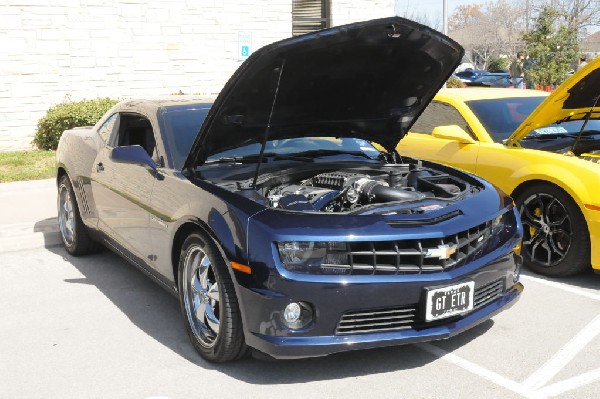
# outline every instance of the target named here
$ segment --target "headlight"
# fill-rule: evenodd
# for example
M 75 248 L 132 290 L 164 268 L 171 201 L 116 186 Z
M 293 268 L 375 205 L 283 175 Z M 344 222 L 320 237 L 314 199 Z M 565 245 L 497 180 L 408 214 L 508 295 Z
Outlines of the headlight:
M 277 242 L 277 246 L 281 262 L 287 270 L 300 273 L 319 274 L 350 274 L 350 269 L 348 262 L 348 248 L 346 242 L 322 242 L 300 241 L 285 241 L 281 242 Z
M 491 231 L 491 235 L 494 236 L 502 233 L 505 224 L 504 221 L 504 215 L 501 215 L 497 217 L 492 221 Z
M 509 211 L 497 217 L 492 221 L 490 229 L 489 237 L 486 244 L 485 250 L 490 251 L 502 245 L 512 238 L 517 234 L 518 228 L 517 229 L 518 223 L 517 216 L 514 208 Z

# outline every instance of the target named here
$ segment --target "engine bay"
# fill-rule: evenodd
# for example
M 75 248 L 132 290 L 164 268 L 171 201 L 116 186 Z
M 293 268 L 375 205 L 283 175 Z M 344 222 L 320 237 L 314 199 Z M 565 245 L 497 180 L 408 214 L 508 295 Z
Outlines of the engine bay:
M 272 177 L 263 182 L 257 189 L 267 201 L 268 206 L 281 209 L 300 211 L 335 212 L 348 212 L 378 204 L 401 203 L 419 203 L 424 200 L 437 199 L 452 201 L 462 197 L 477 188 L 465 180 L 453 175 L 435 169 L 424 167 L 418 162 L 414 164 L 390 164 L 377 167 L 351 168 L 332 171 L 324 171 L 307 176 L 305 173 L 287 174 Z

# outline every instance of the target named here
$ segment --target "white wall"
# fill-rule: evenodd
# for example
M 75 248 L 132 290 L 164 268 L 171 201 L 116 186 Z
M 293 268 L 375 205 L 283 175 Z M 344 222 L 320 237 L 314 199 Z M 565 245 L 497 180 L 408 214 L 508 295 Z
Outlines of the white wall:
M 334 26 L 386 17 L 390 17 L 395 15 L 395 0 L 331 0 L 331 21 Z
M 291 36 L 292 0 L 4 0 L 0 6 L 0 151 L 30 148 L 38 119 L 44 115 L 47 109 L 68 97 L 75 100 L 103 97 L 123 98 L 166 95 L 181 91 L 185 93 L 216 94 L 240 63 L 238 56 L 238 31 L 251 32 L 253 50 L 275 41 Z M 394 15 L 394 0 L 332 0 L 332 21 L 334 25 Z

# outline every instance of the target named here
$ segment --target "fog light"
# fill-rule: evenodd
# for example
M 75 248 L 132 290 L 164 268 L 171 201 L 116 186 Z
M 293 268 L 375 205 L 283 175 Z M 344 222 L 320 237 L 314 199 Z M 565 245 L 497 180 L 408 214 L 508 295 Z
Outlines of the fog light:
M 302 328 L 306 326 L 312 321 L 313 317 L 313 313 L 312 308 L 309 304 L 302 302 L 292 302 L 287 305 L 284 310 L 283 315 L 283 320 L 287 327 L 294 329 L 298 329 Z
M 289 304 L 285 307 L 284 314 L 284 318 L 287 324 L 297 323 L 300 318 L 301 314 L 301 306 L 297 303 L 293 302 Z

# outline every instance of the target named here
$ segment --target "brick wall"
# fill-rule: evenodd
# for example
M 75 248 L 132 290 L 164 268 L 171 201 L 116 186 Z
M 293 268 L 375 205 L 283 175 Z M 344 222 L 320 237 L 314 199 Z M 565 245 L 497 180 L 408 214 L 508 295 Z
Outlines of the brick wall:
M 166 95 L 177 92 L 205 94 L 216 94 L 240 63 L 238 56 L 238 32 L 251 32 L 253 50 L 291 35 L 291 0 L 4 0 L 0 6 L 0 151 L 30 148 L 37 121 L 49 107 L 68 98 L 75 100 L 105 97 L 123 98 Z M 334 25 L 393 15 L 394 0 L 332 0 L 332 21 Z
M 331 7 L 332 25 L 336 26 L 355 22 L 393 16 L 395 8 L 395 0 L 331 0 Z

